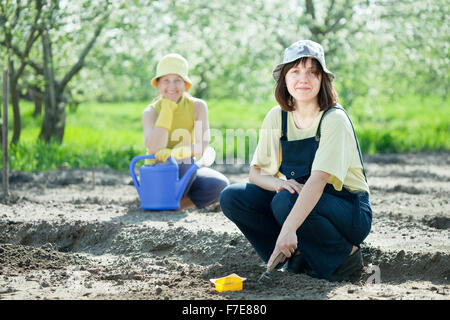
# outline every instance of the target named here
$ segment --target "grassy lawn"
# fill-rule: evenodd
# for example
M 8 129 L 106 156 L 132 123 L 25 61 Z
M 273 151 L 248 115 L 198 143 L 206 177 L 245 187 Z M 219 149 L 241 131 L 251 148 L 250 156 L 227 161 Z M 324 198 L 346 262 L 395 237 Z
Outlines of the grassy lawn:
M 32 118 L 33 106 L 30 102 L 21 101 L 21 107 L 23 126 L 20 143 L 10 149 L 10 165 L 12 169 L 29 171 L 55 169 L 62 167 L 80 167 L 107 166 L 119 170 L 127 170 L 129 162 L 133 156 L 144 153 L 141 119 L 141 114 L 148 102 L 120 103 L 102 103 L 92 102 L 80 104 L 75 113 L 68 108 L 64 141 L 61 146 L 41 143 L 37 139 L 40 129 L 41 117 Z M 365 154 L 388 152 L 403 152 L 425 150 L 450 150 L 450 101 L 431 97 L 423 99 L 411 96 L 383 103 L 374 103 L 362 99 L 356 102 L 349 111 L 355 126 L 362 149 Z M 212 144 L 219 155 L 234 154 L 241 158 L 249 159 L 253 153 L 254 144 L 250 140 L 256 141 L 259 128 L 265 115 L 276 103 L 272 101 L 259 104 L 243 103 L 236 100 L 208 100 L 210 125 L 213 135 Z M 226 129 L 241 129 L 243 140 L 238 143 L 250 145 L 249 151 L 236 146 L 238 140 L 231 136 L 226 138 Z M 10 129 L 12 126 L 12 111 L 10 111 Z M 245 135 L 249 136 L 249 141 L 245 142 Z

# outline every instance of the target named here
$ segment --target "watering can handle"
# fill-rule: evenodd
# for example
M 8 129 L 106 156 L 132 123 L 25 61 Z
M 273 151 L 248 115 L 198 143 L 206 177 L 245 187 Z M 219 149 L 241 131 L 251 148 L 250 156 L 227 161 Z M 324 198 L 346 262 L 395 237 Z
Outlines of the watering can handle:
M 135 166 L 138 161 L 146 159 L 153 159 L 154 157 L 154 155 L 140 155 L 135 157 L 134 157 L 130 163 L 129 167 L 129 171 L 132 178 L 134 184 L 136 188 L 140 188 L 140 185 L 135 173 Z
M 136 188 L 140 188 L 140 185 L 135 173 L 135 166 L 138 161 L 146 159 L 153 159 L 156 157 L 153 155 L 140 155 L 135 157 L 134 157 L 130 163 L 129 167 L 129 171 L 132 178 L 134 184 Z M 177 162 L 172 158 L 174 157 L 169 157 L 168 160 L 173 164 L 177 166 L 178 166 Z

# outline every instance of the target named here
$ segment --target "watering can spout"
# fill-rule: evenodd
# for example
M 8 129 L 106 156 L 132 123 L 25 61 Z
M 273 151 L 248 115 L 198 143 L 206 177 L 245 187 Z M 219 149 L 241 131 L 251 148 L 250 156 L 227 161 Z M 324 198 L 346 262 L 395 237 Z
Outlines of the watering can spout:
M 191 177 L 196 171 L 199 168 L 197 164 L 194 163 L 185 173 L 182 178 L 177 181 L 176 184 L 176 198 L 179 202 L 184 192 Z

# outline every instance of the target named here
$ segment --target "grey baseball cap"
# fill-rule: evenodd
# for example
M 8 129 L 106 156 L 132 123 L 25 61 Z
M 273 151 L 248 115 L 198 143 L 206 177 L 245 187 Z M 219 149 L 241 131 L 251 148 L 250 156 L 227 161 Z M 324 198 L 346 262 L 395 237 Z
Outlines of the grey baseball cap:
M 331 81 L 335 78 L 334 74 L 326 68 L 324 52 L 323 48 L 320 44 L 310 40 L 299 40 L 291 45 L 284 51 L 283 62 L 277 65 L 273 71 L 272 74 L 275 81 L 278 81 L 282 69 L 284 65 L 303 57 L 311 57 L 317 59 L 321 65 L 325 73 L 329 74 Z

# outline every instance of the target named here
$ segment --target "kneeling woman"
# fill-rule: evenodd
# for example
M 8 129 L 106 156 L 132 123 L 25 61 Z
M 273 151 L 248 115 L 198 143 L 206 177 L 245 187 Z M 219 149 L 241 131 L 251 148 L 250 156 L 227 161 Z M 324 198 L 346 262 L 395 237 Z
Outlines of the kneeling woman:
M 282 262 L 288 257 L 287 270 L 333 281 L 344 280 L 362 268 L 361 242 L 366 238 L 371 228 L 372 214 L 369 198 L 369 191 L 358 141 L 351 122 L 345 110 L 337 104 L 337 95 L 332 84 L 334 76 L 326 67 L 322 45 L 309 40 L 300 40 L 285 50 L 283 62 L 274 68 L 273 75 L 276 82 L 275 97 L 279 104 L 268 112 L 262 124 L 258 145 L 251 163 L 249 183 L 232 184 L 222 191 L 220 201 L 223 212 L 240 229 L 262 259 L 270 266 L 280 253 L 284 256 Z
M 209 144 L 210 137 L 207 105 L 203 100 L 193 97 L 187 93 L 192 84 L 188 74 L 188 63 L 185 58 L 178 54 L 172 53 L 163 57 L 158 63 L 155 77 L 152 80 L 152 85 L 157 88 L 160 94 L 143 112 L 142 119 L 145 142 L 148 154 L 155 154 L 155 160 L 158 165 L 165 162 L 172 155 L 179 163 L 179 174 L 181 178 L 191 166 L 194 161 L 193 157 L 202 157 Z M 220 193 L 229 183 L 228 179 L 221 173 L 210 168 L 202 167 L 196 173 L 192 175 L 180 203 L 180 210 L 193 207 L 202 208 L 212 204 L 219 200 Z M 148 160 L 146 164 L 152 164 Z

